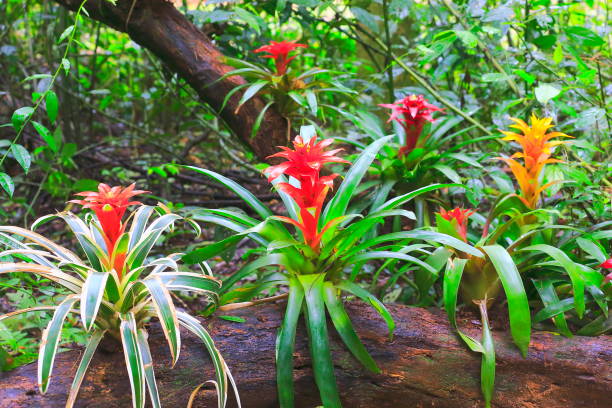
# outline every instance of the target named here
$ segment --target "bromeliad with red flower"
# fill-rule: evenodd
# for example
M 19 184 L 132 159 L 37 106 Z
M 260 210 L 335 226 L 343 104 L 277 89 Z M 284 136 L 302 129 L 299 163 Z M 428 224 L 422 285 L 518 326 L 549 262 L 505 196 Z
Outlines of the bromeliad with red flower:
M 132 205 L 137 205 L 142 204 L 138 201 L 131 201 L 132 197 L 149 192 L 142 190 L 135 190 L 135 183 L 125 188 L 118 186 L 111 187 L 104 183 L 100 183 L 97 192 L 89 191 L 78 193 L 75 195 L 85 197 L 81 200 L 72 200 L 69 202 L 83 205 L 83 208 L 89 208 L 93 210 L 100 222 L 101 232 L 105 242 L 108 256 L 111 261 L 111 266 L 121 278 L 123 271 L 127 247 L 122 251 L 116 248 L 118 239 L 124 232 L 126 226 L 122 223 L 122 219 L 128 207 Z
M 285 74 L 289 64 L 296 56 L 290 56 L 290 53 L 299 48 L 307 48 L 307 45 L 289 41 L 279 41 L 281 42 L 271 41 L 270 44 L 260 47 L 253 52 L 258 53 L 266 53 L 269 55 L 263 55 L 263 58 L 269 58 L 275 61 L 276 74 L 280 76 Z
M 409 153 L 419 145 L 425 142 L 427 138 L 421 138 L 424 126 L 426 122 L 434 123 L 433 113 L 439 111 L 443 111 L 443 109 L 431 104 L 425 99 L 423 95 L 416 95 L 412 94 L 391 104 L 380 104 L 379 106 L 391 109 L 391 113 L 388 122 L 395 121 L 399 123 L 403 128 L 405 132 L 406 141 L 404 146 L 400 148 L 399 153 L 400 157 Z
M 268 168 L 264 171 L 268 177 L 269 181 L 273 181 L 283 174 L 296 180 L 300 184 L 296 186 L 286 182 L 277 183 L 276 187 L 290 196 L 296 203 L 299 208 L 299 219 L 295 220 L 287 217 L 275 217 L 280 220 L 294 225 L 302 232 L 305 242 L 317 253 L 321 237 L 333 222 L 333 220 L 329 222 L 319 231 L 318 225 L 323 205 L 328 193 L 333 186 L 333 181 L 339 174 L 333 174 L 321 177 L 320 172 L 324 165 L 328 163 L 351 163 L 335 155 L 343 149 L 324 150 L 333 143 L 333 139 L 327 139 L 317 142 L 316 134 L 306 142 L 301 136 L 297 136 L 293 143 L 295 151 L 287 147 L 279 146 L 282 151 L 270 156 L 270 158 L 285 158 L 285 162 Z

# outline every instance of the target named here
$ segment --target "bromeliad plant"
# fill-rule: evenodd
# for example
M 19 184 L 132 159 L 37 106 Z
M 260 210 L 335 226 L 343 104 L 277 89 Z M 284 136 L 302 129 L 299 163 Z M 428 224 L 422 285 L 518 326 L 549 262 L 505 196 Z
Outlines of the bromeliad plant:
M 326 69 L 314 68 L 301 72 L 295 72 L 290 68 L 290 64 L 296 57 L 293 53 L 299 48 L 307 48 L 307 45 L 288 41 L 272 42 L 257 49 L 254 53 L 266 53 L 262 57 L 274 60 L 274 70 L 265 66 L 233 58 L 226 58 L 226 62 L 237 69 L 226 74 L 223 78 L 239 75 L 247 79 L 247 83 L 238 86 L 228 93 L 224 101 L 223 107 L 236 92 L 244 91 L 238 105 L 238 109 L 255 95 L 262 95 L 268 101 L 256 119 L 252 132 L 254 135 L 258 131 L 266 111 L 273 105 L 276 109 L 288 122 L 288 129 L 296 119 L 311 120 L 304 112 L 310 111 L 312 117 L 317 117 L 320 107 L 337 108 L 321 102 L 318 95 L 324 91 L 327 97 L 335 93 L 347 95 L 356 93 L 328 77 L 332 74 L 338 74 Z M 287 142 L 289 144 L 289 132 Z
M 330 408 L 341 406 L 329 346 L 326 318 L 327 311 L 337 332 L 354 356 L 371 371 L 380 372 L 378 367 L 359 339 L 343 306 L 341 294 L 346 293 L 356 296 L 371 304 L 387 323 L 391 336 L 394 328 L 393 319 L 383 304 L 375 297 L 356 283 L 355 278 L 365 263 L 378 259 L 395 259 L 419 265 L 435 274 L 434 268 L 411 254 L 428 246 L 422 244 L 399 248 L 393 244 L 398 239 L 392 235 L 386 236 L 377 241 L 364 241 L 363 236 L 387 216 L 414 217 L 413 213 L 397 208 L 416 196 L 448 185 L 434 185 L 406 194 L 383 203 L 367 215 L 347 213 L 348 205 L 377 152 L 390 138 L 384 138 L 370 145 L 348 171 L 344 180 L 329 202 L 325 205 L 326 196 L 330 193 L 336 174 L 320 175 L 324 165 L 330 163 L 342 164 L 347 162 L 336 155 L 339 150 L 325 151 L 333 140 L 327 139 L 318 142 L 311 127 L 302 127 L 302 133 L 294 140 L 294 149 L 281 147 L 282 151 L 273 156 L 287 160 L 264 171 L 278 191 L 289 216 L 276 216 L 250 193 L 238 184 L 214 172 L 194 167 L 190 168 L 223 184 L 244 200 L 263 220 L 256 219 L 235 211 L 224 209 L 190 209 L 193 219 L 218 224 L 237 232 L 224 240 L 191 252 L 182 259 L 189 263 L 200 262 L 220 254 L 246 237 L 260 245 L 260 256 L 226 279 L 222 289 L 222 302 L 244 301 L 271 286 L 288 285 L 288 300 L 284 318 L 277 340 L 277 378 L 280 407 L 294 407 L 293 376 L 293 354 L 297 323 L 301 314 L 305 316 L 311 348 L 314 372 L 323 405 Z M 233 288 L 238 281 L 256 272 L 260 272 L 257 287 Z M 296 231 L 294 236 L 286 229 L 285 224 L 293 225 Z M 450 237 L 448 242 L 461 246 L 462 242 Z
M 123 221 L 127 207 L 140 204 L 131 197 L 144 193 L 132 185 L 124 189 L 101 184 L 97 192 L 79 193 L 84 199 L 72 201 L 94 211 L 95 216 L 88 215 L 84 221 L 69 211 L 39 218 L 32 226 L 32 230 L 8 226 L 0 227 L 1 242 L 11 248 L 1 253 L 0 257 L 11 256 L 21 261 L 12 263 L 0 262 L 0 274 L 19 272 L 31 273 L 54 282 L 69 292 L 57 306 L 42 306 L 16 311 L 0 317 L 0 321 L 17 314 L 40 311 L 53 311 L 53 316 L 43 333 L 38 360 L 38 377 L 40 392 L 45 393 L 48 388 L 64 322 L 69 313 L 78 313 L 88 336 L 87 344 L 71 387 L 66 406 L 72 408 L 91 360 L 101 340 L 108 335 L 122 343 L 131 386 L 133 407 L 144 408 L 146 400 L 145 386 L 153 407 L 161 407 L 147 339 L 148 335 L 146 325 L 152 318 L 158 318 L 169 345 L 173 365 L 178 361 L 181 343 L 179 326 L 192 332 L 203 341 L 215 366 L 219 408 L 224 408 L 227 398 L 228 380 L 233 383 L 227 366 L 206 330 L 197 319 L 184 312 L 176 310 L 170 291 L 190 291 L 208 296 L 212 302 L 217 301 L 221 283 L 202 266 L 202 272 L 196 273 L 181 270 L 178 262 L 182 254 L 173 254 L 152 260 L 148 259 L 153 246 L 163 238 L 163 233 L 183 217 L 171 213 L 162 205 L 155 207 L 142 205 L 130 215 L 128 221 Z M 87 260 L 33 231 L 37 226 L 56 217 L 61 218 L 74 234 Z M 190 220 L 185 220 L 198 229 L 197 224 Z

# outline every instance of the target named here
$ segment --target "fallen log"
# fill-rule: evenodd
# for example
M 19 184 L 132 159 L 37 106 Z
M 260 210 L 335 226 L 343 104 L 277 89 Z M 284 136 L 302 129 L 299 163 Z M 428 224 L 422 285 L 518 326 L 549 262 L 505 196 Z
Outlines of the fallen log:
M 384 372 L 379 375 L 369 374 L 353 359 L 337 337 L 332 336 L 332 345 L 337 377 L 344 406 L 353 408 L 366 407 L 386 408 L 411 407 L 483 407 L 479 389 L 480 356 L 468 351 L 452 332 L 442 311 L 391 305 L 390 310 L 398 325 L 393 341 L 388 340 L 385 323 L 365 304 L 350 303 L 347 308 L 364 343 Z M 595 338 L 577 337 L 569 339 L 549 333 L 539 332 L 534 334 L 528 357 L 523 359 L 505 331 L 494 331 L 497 353 L 497 379 L 493 407 L 609 407 L 612 385 L 612 338 L 605 336 Z M 275 336 L 280 325 L 284 304 L 237 310 L 232 314 L 246 318 L 245 324 L 216 319 L 207 321 L 207 325 L 238 383 L 243 406 L 247 408 L 269 408 L 277 406 L 274 362 Z M 183 346 L 179 361 L 173 370 L 170 366 L 170 356 L 160 328 L 153 326 L 150 340 L 163 407 L 186 407 L 190 393 L 197 385 L 213 377 L 211 363 L 199 341 L 183 332 Z M 0 375 L 0 404 L 3 408 L 44 407 L 62 407 L 80 356 L 80 350 L 58 354 L 49 391 L 45 397 L 39 394 L 36 385 L 36 364 L 31 364 Z M 123 408 L 131 406 L 129 383 L 122 353 L 98 350 L 80 393 L 76 406 L 94 408 Z M 320 404 L 312 373 L 304 326 L 298 329 L 295 359 L 296 406 L 312 408 Z M 199 392 L 194 407 L 216 407 L 213 388 L 209 388 Z M 470 319 L 460 323 L 470 334 L 478 336 L 479 328 Z
M 246 82 L 241 76 L 219 79 L 233 68 L 223 64 L 224 56 L 219 52 L 210 39 L 193 24 L 168 1 L 162 0 L 118 0 L 115 4 L 107 0 L 88 0 L 84 3 L 89 17 L 117 30 L 128 33 L 135 42 L 151 51 L 173 71 L 186 81 L 197 92 L 201 99 L 215 110 L 220 111 L 225 97 L 235 87 Z M 262 160 L 276 152 L 275 146 L 287 144 L 287 121 L 272 109 L 268 110 L 257 134 L 251 138 L 252 127 L 266 103 L 257 96 L 247 102 L 236 112 L 242 92 L 237 92 L 230 99 L 220 114 L 230 128 L 244 144 L 250 146 L 254 153 Z M 54 0 L 71 11 L 75 11 L 81 6 L 82 0 Z

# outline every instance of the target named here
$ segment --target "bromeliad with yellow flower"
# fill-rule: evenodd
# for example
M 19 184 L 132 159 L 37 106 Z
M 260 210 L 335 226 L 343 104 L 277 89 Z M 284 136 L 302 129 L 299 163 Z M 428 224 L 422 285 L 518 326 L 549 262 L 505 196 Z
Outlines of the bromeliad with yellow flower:
M 572 137 L 560 132 L 553 132 L 547 133 L 552 126 L 552 118 L 547 117 L 539 119 L 534 113 L 531 118 L 531 127 L 521 119 L 510 118 L 516 123 L 510 127 L 520 130 L 521 134 L 509 131 L 500 131 L 506 136 L 501 140 L 518 142 L 523 151 L 515 153 L 510 158 L 502 157 L 497 158 L 508 164 L 521 190 L 519 197 L 528 208 L 533 209 L 537 208 L 542 192 L 558 181 L 554 181 L 541 185 L 542 173 L 546 164 L 562 162 L 559 160 L 551 157 L 553 149 L 557 146 L 567 143 L 566 141 L 552 139 L 563 137 L 568 138 Z M 517 159 L 523 159 L 522 165 Z
M 79 313 L 87 335 L 86 348 L 78 367 L 65 407 L 72 408 L 90 362 L 102 338 L 108 335 L 122 344 L 132 392 L 133 408 L 144 408 L 147 398 L 147 389 L 152 408 L 161 407 L 148 344 L 147 323 L 155 317 L 159 320 L 169 346 L 173 365 L 178 360 L 181 344 L 180 325 L 202 339 L 215 366 L 219 408 L 226 405 L 228 387 L 231 377 L 223 359 L 200 321 L 186 313 L 176 309 L 170 293 L 174 291 L 188 291 L 205 295 L 213 305 L 217 301 L 221 283 L 204 268 L 197 273 L 185 270 L 179 264 L 181 253 L 149 259 L 150 253 L 166 231 L 180 220 L 188 222 L 199 232 L 199 227 L 192 221 L 171 213 L 163 205 L 147 206 L 131 199 L 135 196 L 144 193 L 133 185 L 125 188 L 100 184 L 97 192 L 78 193 L 85 199 L 73 201 L 93 210 L 94 215 L 82 219 L 68 211 L 40 218 L 32 226 L 32 230 L 10 226 L 0 226 L 0 235 L 8 249 L 0 254 L 1 258 L 16 257 L 15 262 L 0 262 L 0 275 L 14 272 L 31 273 L 51 281 L 69 292 L 57 305 L 43 305 L 10 313 L 0 317 L 0 321 L 22 313 L 47 311 L 54 313 L 42 336 L 38 364 L 39 389 L 43 393 L 47 392 L 64 322 L 69 313 Z M 37 227 L 54 218 L 61 218 L 73 232 L 87 260 L 33 231 Z M 130 214 L 127 221 L 122 221 L 127 209 L 133 205 L 139 205 L 138 209 Z

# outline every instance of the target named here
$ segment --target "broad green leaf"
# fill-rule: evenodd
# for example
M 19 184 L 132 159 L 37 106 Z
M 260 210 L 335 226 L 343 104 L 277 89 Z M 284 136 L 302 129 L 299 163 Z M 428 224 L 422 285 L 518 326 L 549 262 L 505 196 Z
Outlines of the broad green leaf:
M 522 279 L 512 258 L 504 248 L 499 245 L 492 245 L 481 248 L 485 251 L 498 274 L 507 297 L 510 322 L 511 333 L 515 343 L 519 348 L 524 356 L 526 357 L 530 341 L 531 331 L 531 317 L 526 293 L 523 284 Z
M 241 98 L 238 104 L 238 107 L 242 106 L 245 103 L 257 94 L 262 88 L 268 84 L 269 84 L 269 81 L 264 80 L 260 80 L 250 85 L 244 93 Z
M 23 107 L 14 111 L 12 118 L 12 125 L 16 132 L 20 132 L 22 128 L 26 121 L 30 118 L 34 111 L 33 107 Z
M 532 280 L 532 281 L 541 298 L 545 308 L 534 316 L 534 323 L 543 320 L 541 317 L 542 312 L 547 309 L 556 307 L 560 305 L 560 301 L 552 283 L 550 280 Z M 567 337 L 571 337 L 573 336 L 568 326 L 564 315 L 562 311 L 558 311 L 560 312 L 551 316 L 557 328 L 561 334 Z M 569 306 L 570 309 L 573 308 L 573 298 Z
M 544 105 L 546 105 L 550 100 L 554 98 L 560 94 L 561 90 L 555 86 L 551 84 L 546 83 L 542 83 L 537 87 L 535 88 L 534 93 L 537 101 Z
M 456 312 L 458 293 L 461 280 L 465 266 L 468 261 L 467 259 L 456 258 L 454 259 L 449 259 L 443 280 L 443 297 L 445 309 L 450 322 L 461 338 L 468 346 L 473 351 L 483 353 L 484 350 L 480 342 L 462 332 L 458 327 L 456 319 Z
M 11 151 L 13 156 L 23 169 L 26 174 L 27 174 L 30 168 L 32 160 L 30 155 L 28 151 L 21 145 L 15 143 L 11 145 Z
M 7 174 L 3 172 L 0 172 L 0 186 L 7 192 L 10 197 L 12 197 L 14 192 L 15 187 L 12 177 Z
M 380 373 L 380 370 L 360 340 L 354 329 L 350 319 L 344 308 L 341 300 L 340 300 L 338 291 L 331 282 L 326 282 L 324 286 L 324 298 L 327 309 L 334 325 L 344 343 L 353 354 L 366 368 L 375 373 Z
M 44 140 L 54 153 L 59 153 L 60 148 L 57 142 L 49 130 L 45 126 L 38 122 L 32 121 L 32 125 L 41 137 Z
M 585 309 L 585 299 L 584 294 L 585 286 L 585 282 L 580 269 L 567 255 L 567 254 L 560 249 L 549 245 L 540 244 L 527 247 L 522 249 L 522 251 L 537 251 L 546 254 L 552 258 L 562 266 L 568 274 L 572 284 L 577 315 L 582 319 Z
M 41 393 L 45 394 L 48 388 L 53 365 L 61 335 L 63 324 L 68 314 L 71 310 L 73 306 L 80 298 L 76 295 L 70 295 L 63 300 L 58 306 L 51 320 L 44 331 L 41 339 L 38 362 L 38 382 Z
M 597 47 L 601 46 L 605 44 L 605 40 L 594 32 L 587 28 L 582 26 L 570 26 L 563 29 L 570 39 L 579 44 L 586 47 Z
M 46 95 L 45 100 L 45 105 L 48 117 L 51 123 L 55 123 L 58 113 L 59 104 L 57 95 L 53 90 L 49 90 Z
M 293 355 L 295 343 L 296 328 L 301 312 L 304 299 L 304 292 L 301 284 L 295 277 L 291 277 L 289 284 L 289 294 L 282 325 L 278 333 L 276 347 L 276 364 L 277 386 L 280 407 L 294 407 L 293 367 Z
M 100 305 L 103 299 L 106 284 L 109 274 L 108 272 L 90 272 L 82 288 L 80 302 L 81 317 L 84 327 L 87 331 L 91 330 L 95 322 Z
M 315 379 L 323 405 L 325 408 L 340 408 L 341 404 L 335 377 L 329 342 L 323 293 L 325 274 L 310 274 L 306 275 L 298 275 L 298 278 L 303 287 L 306 303 L 306 308 L 308 317 L 307 324 L 311 354 Z

